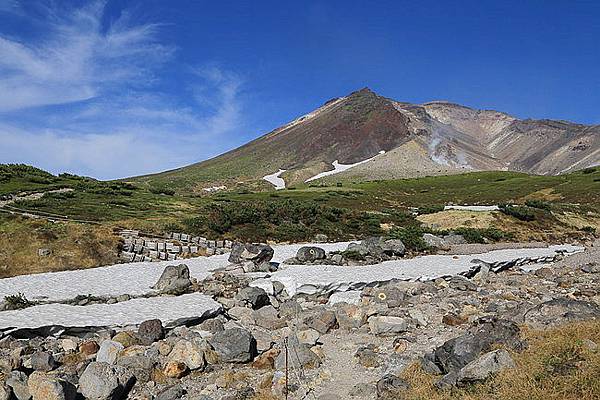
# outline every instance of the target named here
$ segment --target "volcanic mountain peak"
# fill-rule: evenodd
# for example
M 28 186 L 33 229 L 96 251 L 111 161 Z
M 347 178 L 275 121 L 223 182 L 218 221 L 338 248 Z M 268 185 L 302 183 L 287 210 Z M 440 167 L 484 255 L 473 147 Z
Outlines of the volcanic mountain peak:
M 600 163 L 600 126 L 589 126 L 562 121 L 542 120 L 520 120 L 508 114 L 493 110 L 478 110 L 446 101 L 433 101 L 420 105 L 397 101 L 380 96 L 366 87 L 345 96 L 329 100 L 320 107 L 245 145 L 213 159 L 165 173 L 137 178 L 146 182 L 163 181 L 177 188 L 200 191 L 205 187 L 238 185 L 269 186 L 262 178 L 266 176 L 280 178 L 288 185 L 312 181 L 316 178 L 364 180 L 398 178 L 463 172 L 467 170 L 511 170 L 541 174 L 556 174 Z

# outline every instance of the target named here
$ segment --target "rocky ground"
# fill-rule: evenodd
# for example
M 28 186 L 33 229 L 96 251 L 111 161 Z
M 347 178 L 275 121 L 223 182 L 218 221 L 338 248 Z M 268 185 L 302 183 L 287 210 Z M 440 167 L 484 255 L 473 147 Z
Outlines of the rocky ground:
M 515 267 L 497 273 L 484 266 L 472 277 L 451 276 L 424 282 L 389 282 L 377 287 L 368 287 L 338 303 L 326 295 L 289 297 L 280 285 L 274 284 L 274 295 L 248 285 L 256 271 L 269 271 L 269 247 L 247 246 L 232 251 L 232 267 L 216 272 L 201 282 L 192 282 L 185 267 L 180 266 L 167 269 L 155 287 L 166 295 L 194 291 L 209 294 L 222 305 L 222 312 L 211 318 L 166 330 L 160 320 L 149 320 L 138 326 L 116 330 L 106 329 L 54 330 L 50 336 L 28 335 L 24 332 L 0 338 L 0 400 L 55 399 L 226 399 L 391 399 L 409 398 L 415 383 L 408 382 L 403 374 L 415 368 L 433 378 L 439 393 L 476 384 L 502 371 L 517 368 L 514 356 L 528 347 L 523 331 L 600 319 L 600 241 L 587 244 L 586 251 L 549 264 Z M 599 345 L 590 340 L 585 345 L 594 350 Z M 308 257 L 313 253 L 303 250 L 299 257 Z

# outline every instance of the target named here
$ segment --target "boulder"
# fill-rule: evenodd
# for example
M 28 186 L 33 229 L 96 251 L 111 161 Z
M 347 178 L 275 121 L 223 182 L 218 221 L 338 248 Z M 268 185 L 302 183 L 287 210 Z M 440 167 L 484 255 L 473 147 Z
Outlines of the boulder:
M 382 361 L 382 357 L 375 351 L 375 345 L 367 345 L 369 346 L 360 347 L 355 354 L 354 357 L 360 365 L 366 368 L 376 368 L 380 366 Z
M 318 260 L 322 260 L 326 258 L 326 252 L 322 248 L 311 246 L 304 246 L 299 249 L 296 255 L 296 259 L 302 263 L 309 262 L 313 262 Z
M 79 345 L 79 351 L 86 356 L 94 355 L 98 352 L 100 347 L 99 346 L 97 342 L 92 340 L 89 340 L 84 342 Z
M 155 398 L 155 400 L 177 400 L 182 398 L 186 394 L 186 390 L 184 389 L 182 385 L 178 384 L 173 386 L 169 387 L 158 394 Z
M 6 384 L 11 388 L 14 395 L 18 400 L 27 400 L 31 399 L 31 395 L 27 383 L 28 379 L 27 375 L 23 372 L 19 371 L 12 371 L 6 380 Z
M 127 373 L 122 367 L 114 367 L 108 363 L 100 362 L 92 362 L 85 369 L 79 380 L 79 391 L 87 400 L 116 400 L 122 398 L 124 393 L 129 389 L 132 383 L 133 377 Z
M 248 286 L 240 289 L 236 295 L 235 299 L 250 307 L 255 310 L 270 304 L 269 296 L 264 289 L 257 287 L 252 287 Z
M 161 293 L 178 294 L 185 292 L 191 285 L 190 274 L 188 266 L 184 264 L 172 265 L 166 267 L 158 281 L 152 288 L 161 292 Z
M 534 327 L 554 326 L 570 322 L 587 320 L 600 319 L 600 306 L 594 303 L 566 298 L 559 298 L 545 302 L 526 311 L 523 317 L 523 322 Z
M 257 265 L 270 262 L 274 253 L 272 247 L 266 244 L 257 244 L 247 243 L 245 244 L 237 242 L 233 244 L 228 261 L 235 264 L 241 264 L 250 261 L 254 264 Z
M 102 363 L 115 364 L 119 354 L 125 348 L 122 344 L 118 342 L 110 340 L 104 340 L 101 344 L 96 356 L 96 361 Z
M 460 336 L 449 340 L 429 354 L 425 355 L 425 360 L 434 364 L 443 374 L 455 373 L 477 358 L 483 352 L 490 351 L 494 345 L 501 344 L 518 351 L 524 349 L 524 342 L 521 341 L 519 335 L 520 331 L 518 326 L 513 322 L 505 320 L 493 318 L 481 318 L 472 329 Z
M 251 361 L 256 355 L 256 341 L 249 331 L 241 328 L 232 328 L 218 332 L 210 339 L 210 343 L 220 358 L 221 362 L 240 363 L 245 363 Z
M 39 351 L 31 355 L 31 367 L 37 371 L 48 372 L 54 369 L 57 365 L 51 353 L 47 352 Z
M 507 351 L 503 349 L 499 349 L 484 354 L 468 364 L 459 371 L 457 375 L 457 384 L 467 384 L 484 380 L 496 373 L 504 369 L 511 368 L 515 368 L 515 363 Z
M 307 326 L 317 331 L 322 334 L 328 333 L 329 331 L 337 326 L 337 320 L 334 312 L 329 310 L 321 310 L 316 313 L 309 316 L 304 322 Z
M 386 400 L 401 400 L 406 397 L 404 395 L 405 391 L 409 389 L 409 384 L 397 376 L 390 374 L 384 376 L 378 381 L 376 385 L 377 393 L 377 399 Z
M 445 245 L 459 245 L 466 244 L 468 243 L 464 236 L 459 234 L 448 234 L 443 237 L 443 241 Z
M 166 377 L 170 378 L 179 379 L 183 377 L 187 373 L 188 369 L 185 363 L 174 361 L 168 361 L 165 365 L 163 372 Z
M 436 248 L 443 250 L 449 250 L 449 247 L 443 239 L 435 235 L 427 233 L 425 233 L 422 238 L 429 247 Z
M 278 312 L 273 306 L 269 305 L 270 306 L 263 307 L 257 310 L 252 311 L 251 317 L 256 325 L 272 331 L 279 329 L 287 325 L 286 319 L 279 318 Z
M 368 319 L 369 327 L 372 334 L 379 335 L 383 336 L 394 335 L 405 332 L 409 330 L 409 324 L 405 318 L 390 316 L 373 316 Z
M 125 348 L 128 348 L 132 346 L 139 345 L 140 341 L 138 337 L 131 331 L 122 331 L 118 333 L 112 338 L 112 341 L 119 343 Z
M 154 319 L 152 320 L 148 320 L 141 323 L 138 329 L 138 336 L 142 344 L 146 345 L 150 345 L 153 343 L 163 339 L 165 335 L 164 327 L 159 319 Z
M 275 360 L 275 368 L 280 371 L 285 370 L 286 360 L 287 359 L 288 368 L 292 370 L 311 369 L 318 368 L 321 364 L 321 360 L 317 354 L 311 350 L 309 345 L 301 343 L 296 335 L 292 334 L 287 339 L 281 347 L 281 351 Z
M 12 392 L 11 388 L 3 383 L 0 383 L 0 400 L 10 400 L 12 396 Z
M 28 383 L 28 388 L 33 400 L 71 400 L 76 398 L 76 391 L 74 386 L 60 379 L 48 375 L 42 372 L 36 371 L 29 376 Z
M 334 308 L 337 322 L 340 329 L 347 329 L 347 330 L 360 328 L 366 321 L 366 315 L 364 311 L 358 306 L 345 303 L 337 303 Z
M 319 332 L 313 329 L 304 329 L 306 330 L 301 330 L 297 332 L 297 336 L 299 343 L 304 344 L 305 344 L 312 347 L 313 346 L 317 344 L 320 337 L 320 336 Z
M 187 366 L 191 371 L 204 369 L 206 363 L 206 359 L 205 354 L 210 348 L 207 342 L 201 339 L 186 340 L 182 339 L 175 344 L 169 354 L 168 359 L 171 362 L 182 363 Z

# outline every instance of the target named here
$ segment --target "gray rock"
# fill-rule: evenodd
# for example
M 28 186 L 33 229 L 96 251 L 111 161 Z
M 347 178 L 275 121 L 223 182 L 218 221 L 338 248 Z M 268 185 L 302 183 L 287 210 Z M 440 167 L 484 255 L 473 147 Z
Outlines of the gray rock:
M 221 361 L 235 363 L 245 363 L 250 361 L 257 355 L 256 346 L 256 341 L 249 331 L 241 328 L 231 328 L 217 333 L 210 339 L 210 343 L 219 356 Z
M 20 371 L 12 371 L 7 380 L 6 379 L 6 384 L 11 388 L 14 395 L 18 400 L 27 400 L 31 399 L 31 395 L 27 383 L 28 378 L 26 374 Z
M 587 273 L 593 274 L 598 273 L 600 273 L 600 264 L 599 264 L 595 262 L 590 262 L 592 263 L 588 263 L 581 267 L 581 271 Z
M 114 367 L 107 363 L 101 362 L 92 362 L 86 368 L 79 380 L 79 391 L 86 399 L 93 400 L 114 400 L 122 398 L 121 396 L 128 390 L 132 382 L 132 376 L 127 374 L 121 367 Z
M 254 244 L 248 243 L 244 244 L 236 242 L 233 245 L 228 261 L 235 264 L 241 264 L 250 261 L 256 265 L 267 263 L 272 259 L 274 252 L 270 245 L 262 244 Z
M 313 369 L 319 367 L 321 364 L 321 359 L 312 351 L 309 345 L 301 344 L 297 336 L 292 334 L 287 339 L 282 346 L 282 350 L 275 360 L 275 369 L 281 371 L 285 370 L 286 360 L 287 356 L 287 364 L 289 369 L 301 370 L 302 369 Z
M 380 366 L 382 361 L 382 357 L 375 351 L 375 345 L 367 345 L 369 346 L 360 347 L 357 351 L 354 356 L 357 360 L 360 365 L 366 368 L 376 368 Z
M 443 250 L 447 250 L 450 248 L 449 247 L 442 238 L 439 237 L 432 234 L 426 233 L 425 233 L 422 238 L 429 247 L 436 248 Z
M 406 319 L 400 317 L 388 316 L 373 316 L 368 319 L 369 327 L 372 334 L 384 336 L 393 335 L 405 332 L 409 330 L 409 325 Z
M 104 340 L 101 344 L 96 356 L 96 361 L 103 363 L 107 363 L 113 365 L 115 364 L 119 354 L 125 348 L 122 344 L 118 342 L 110 340 Z
M 383 377 L 377 382 L 376 387 L 377 395 L 377 399 L 386 400 L 400 400 L 404 398 L 405 391 L 409 389 L 409 384 L 405 381 L 398 377 L 394 375 L 388 374 Z
M 191 285 L 190 274 L 188 266 L 184 264 L 181 264 L 176 266 L 167 266 L 158 281 L 152 288 L 158 290 L 162 293 L 177 294 L 185 292 Z
M 150 345 L 155 342 L 163 339 L 165 335 L 164 327 L 159 319 L 154 319 L 152 320 L 148 320 L 141 323 L 138 329 L 138 336 L 142 344 L 146 345 Z
M 325 259 L 326 255 L 326 251 L 321 248 L 313 246 L 304 246 L 299 249 L 296 255 L 296 259 L 301 262 L 313 262 L 319 260 Z
M 464 291 L 477 291 L 478 287 L 477 285 L 468 279 L 462 276 L 457 275 L 451 277 L 448 283 L 450 288 L 455 290 Z
M 29 392 L 32 396 L 33 400 L 73 400 L 76 396 L 76 391 L 74 386 L 56 377 L 50 376 L 42 372 L 36 371 L 29 376 L 28 383 Z
M 345 303 L 337 303 L 334 308 L 337 322 L 340 329 L 347 329 L 347 330 L 360 328 L 366 321 L 366 315 L 364 311 L 358 306 Z
M 444 244 L 449 245 L 460 245 L 469 243 L 466 240 L 463 235 L 455 234 L 444 235 L 443 240 Z
M 155 400 L 176 400 L 180 399 L 186 394 L 186 390 L 184 389 L 182 385 L 177 384 L 166 389 L 156 396 Z
M 384 253 L 393 256 L 402 256 L 406 253 L 406 248 L 404 244 L 401 240 L 397 239 L 388 239 L 390 240 L 385 240 L 382 246 Z
M 319 233 L 320 234 L 316 234 L 314 238 L 315 242 L 320 243 L 324 243 L 328 241 L 329 239 L 327 235 Z
M 534 327 L 555 326 L 569 322 L 578 321 L 600 319 L 600 306 L 594 303 L 566 298 L 559 298 L 545 302 L 526 311 L 523 317 L 523 322 Z
M 374 398 L 376 395 L 376 387 L 371 384 L 361 383 L 357 383 L 349 392 L 349 396 L 351 397 L 370 398 Z
M 269 305 L 270 306 L 263 307 L 257 310 L 252 311 L 251 317 L 256 325 L 264 328 L 270 330 L 276 330 L 281 328 L 287 325 L 286 320 L 280 318 L 277 310 L 273 306 Z
M 318 331 L 319 333 L 324 334 L 335 328 L 337 324 L 337 320 L 334 312 L 329 310 L 323 310 L 311 315 L 304 321 L 307 326 Z
M 284 318 L 291 319 L 295 318 L 303 312 L 302 308 L 299 303 L 295 300 L 291 299 L 292 300 L 287 300 L 280 304 L 279 309 L 279 313 L 280 317 Z
M 0 383 L 0 400 L 10 400 L 10 399 L 12 396 L 12 389 L 8 386 L 3 383 Z
M 515 368 L 515 363 L 507 351 L 503 349 L 499 349 L 491 352 L 485 353 L 475 360 L 469 363 L 458 372 L 457 379 L 457 384 L 466 384 L 484 380 L 496 373 L 504 369 L 511 368 Z
M 51 353 L 47 352 L 37 352 L 31 355 L 31 366 L 34 370 L 39 371 L 47 372 L 53 370 L 57 365 Z
M 235 299 L 247 305 L 256 310 L 262 307 L 270 304 L 269 296 L 264 289 L 257 287 L 252 287 L 248 286 L 240 289 L 236 295 Z
M 425 359 L 433 363 L 440 369 L 442 373 L 456 372 L 477 358 L 483 352 L 490 351 L 493 345 L 502 344 L 514 350 L 522 350 L 525 344 L 520 340 L 519 335 L 520 331 L 517 325 L 510 321 L 493 318 L 481 318 L 473 329 L 458 337 L 448 340 L 441 346 L 435 349 L 433 353 L 425 355 Z

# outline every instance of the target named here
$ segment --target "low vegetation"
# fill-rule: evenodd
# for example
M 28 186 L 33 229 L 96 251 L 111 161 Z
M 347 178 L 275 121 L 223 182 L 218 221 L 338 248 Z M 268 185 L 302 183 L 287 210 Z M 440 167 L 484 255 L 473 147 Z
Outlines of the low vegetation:
M 18 293 L 14 295 L 5 296 L 4 300 L 7 310 L 14 310 L 23 309 L 31 306 L 33 303 L 28 300 L 23 293 Z
M 550 330 L 526 330 L 524 334 L 530 346 L 521 353 L 511 353 L 518 368 L 503 371 L 483 383 L 461 388 L 454 388 L 450 391 L 441 391 L 435 388 L 434 383 L 440 377 L 424 373 L 416 363 L 403 372 L 402 377 L 410 383 L 411 387 L 404 399 L 411 400 L 423 399 L 438 400 L 463 399 L 468 400 L 507 399 L 538 400 L 579 400 L 600 398 L 600 352 L 592 344 L 600 342 L 600 322 L 592 321 L 584 323 L 566 325 Z

